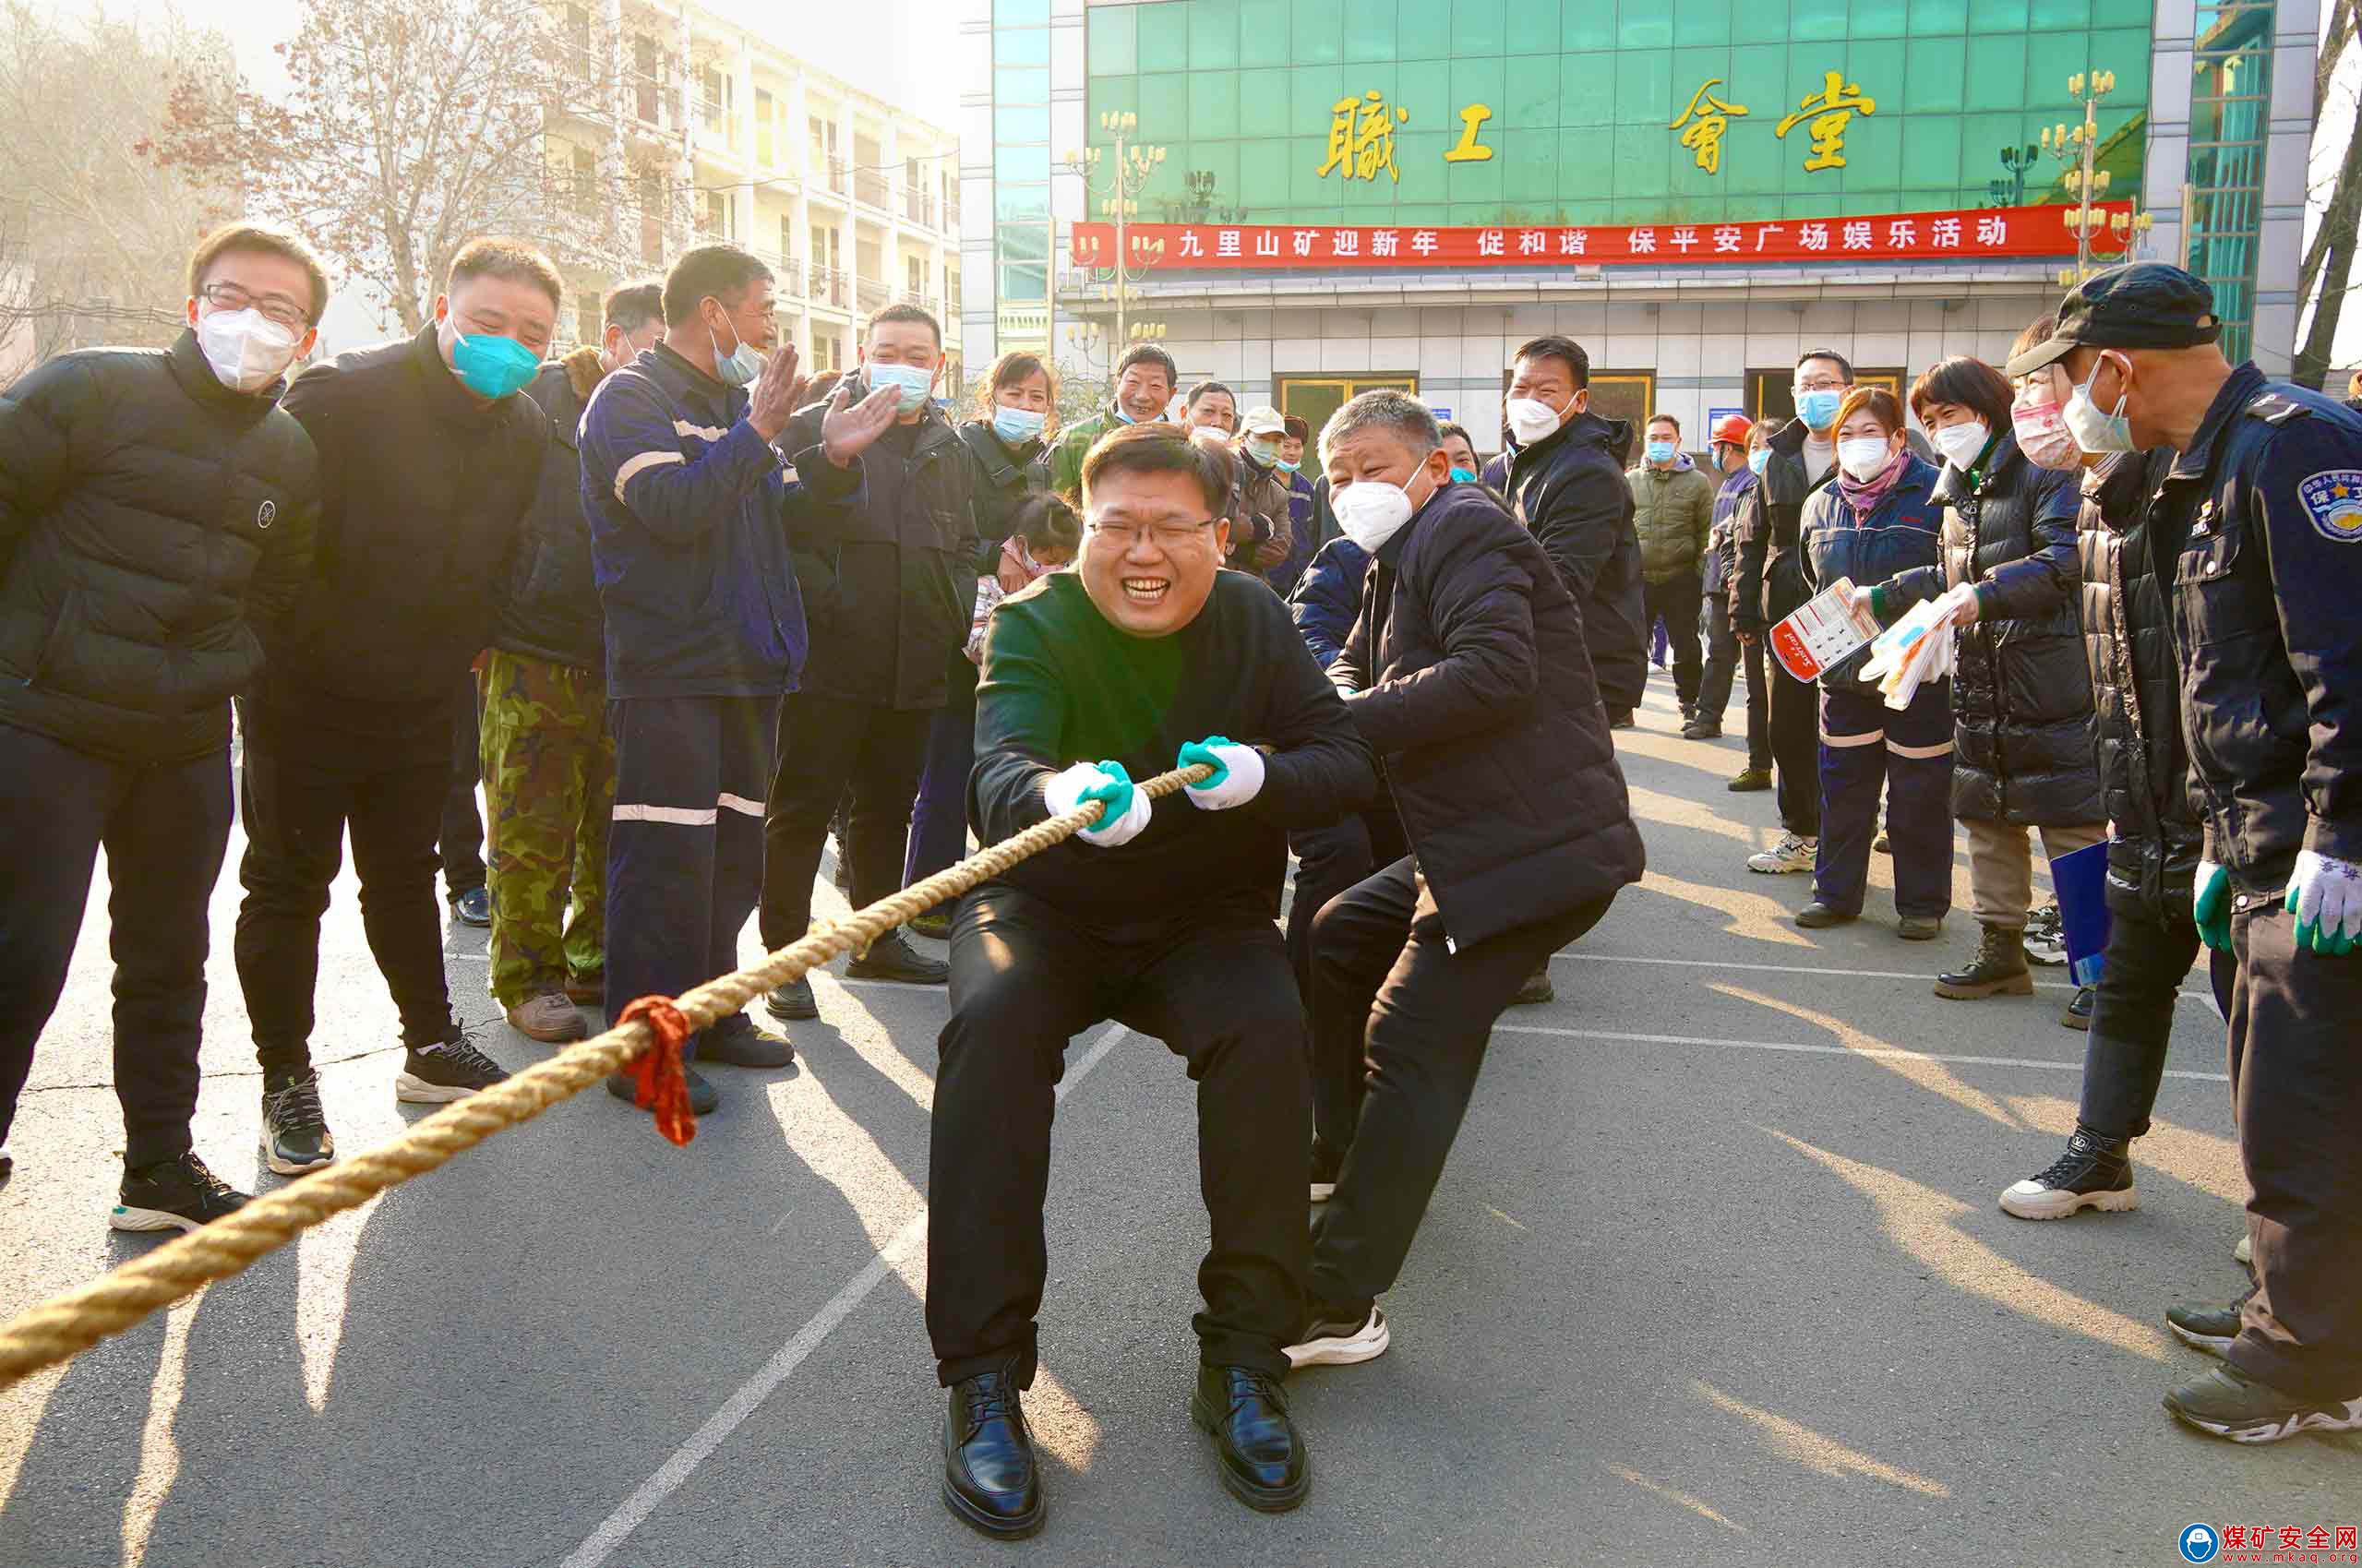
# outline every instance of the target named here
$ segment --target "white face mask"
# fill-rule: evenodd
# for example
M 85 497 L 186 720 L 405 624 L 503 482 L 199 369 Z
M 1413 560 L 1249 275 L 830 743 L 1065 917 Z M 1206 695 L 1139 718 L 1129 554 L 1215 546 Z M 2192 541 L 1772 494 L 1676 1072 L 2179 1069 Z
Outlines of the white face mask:
M 1837 459 L 1840 468 L 1857 482 L 1867 483 L 1883 472 L 1890 460 L 1891 449 L 1886 437 L 1864 437 L 1839 440 L 1836 445 Z
M 1512 398 L 1505 404 L 1505 411 L 1514 436 L 1520 445 L 1530 445 L 1544 438 L 1557 429 L 1562 422 L 1561 411 L 1540 400 L 1529 398 Z
M 1965 473 L 1984 450 L 1991 433 L 1982 421 L 1950 425 L 1933 434 L 1934 444 L 1952 466 Z
M 1407 489 L 1379 479 L 1361 479 L 1332 494 L 1331 505 L 1343 533 L 1362 550 L 1374 554 L 1411 519 L 1417 509 Z
M 278 379 L 294 359 L 299 340 L 283 327 L 263 316 L 258 309 L 251 307 L 235 312 L 213 311 L 200 315 L 196 330 L 209 365 L 224 386 L 243 393 L 255 393 Z

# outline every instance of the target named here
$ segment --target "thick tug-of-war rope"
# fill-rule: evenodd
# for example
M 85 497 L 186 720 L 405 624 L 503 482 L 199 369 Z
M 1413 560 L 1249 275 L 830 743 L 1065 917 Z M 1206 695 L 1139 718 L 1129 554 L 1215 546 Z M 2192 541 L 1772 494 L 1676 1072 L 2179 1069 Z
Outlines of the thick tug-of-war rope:
M 304 1176 L 227 1215 L 0 1324 L 0 1389 L 90 1348 L 215 1281 L 235 1275 L 314 1226 L 440 1166 L 499 1131 L 521 1124 L 618 1071 L 630 1071 L 640 1082 L 639 1104 L 653 1111 L 665 1137 L 684 1144 L 695 1134 L 679 1054 L 688 1036 L 843 953 L 862 952 L 889 930 L 1097 823 L 1105 807 L 1093 800 L 979 852 L 957 865 L 838 921 L 818 923 L 810 934 L 752 965 L 699 986 L 678 999 L 641 998 L 628 1006 L 617 1025 L 426 1118 L 390 1143 Z M 1153 800 L 1210 778 L 1213 768 L 1200 763 L 1137 784 Z

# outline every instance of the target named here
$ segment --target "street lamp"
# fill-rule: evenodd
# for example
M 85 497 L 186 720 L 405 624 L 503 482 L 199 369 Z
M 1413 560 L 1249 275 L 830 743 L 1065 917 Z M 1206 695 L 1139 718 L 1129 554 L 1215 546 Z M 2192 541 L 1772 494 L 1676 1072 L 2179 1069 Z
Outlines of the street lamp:
M 1137 114 L 1129 111 L 1107 111 L 1100 115 L 1100 126 L 1113 139 L 1107 184 L 1095 184 L 1091 177 L 1109 150 L 1096 146 L 1067 151 L 1064 166 L 1084 179 L 1086 196 L 1098 197 L 1097 210 L 1114 222 L 1116 255 L 1113 267 L 1117 340 L 1126 339 L 1127 275 L 1135 258 L 1145 267 L 1162 256 L 1163 244 L 1128 235 L 1128 221 L 1138 213 L 1137 196 L 1156 168 L 1165 161 L 1168 150 L 1161 146 L 1142 146 L 1131 141 L 1137 129 Z
M 2074 288 L 2092 273 L 2092 241 L 2098 233 L 2113 232 L 2128 253 L 2135 234 L 2148 233 L 2152 221 L 2149 213 L 2131 211 L 2110 213 L 2101 210 L 2093 202 L 2109 186 L 2109 172 L 2093 168 L 2097 141 L 2097 110 L 2100 101 L 2115 90 L 2117 80 L 2111 70 L 2071 75 L 2068 83 L 2070 95 L 2082 101 L 2083 121 L 2071 126 L 2063 122 L 2041 131 L 2040 144 L 2053 158 L 2068 166 L 2063 177 L 2076 204 L 2064 219 L 2078 238 L 2076 266 L 2058 274 L 2061 286 Z

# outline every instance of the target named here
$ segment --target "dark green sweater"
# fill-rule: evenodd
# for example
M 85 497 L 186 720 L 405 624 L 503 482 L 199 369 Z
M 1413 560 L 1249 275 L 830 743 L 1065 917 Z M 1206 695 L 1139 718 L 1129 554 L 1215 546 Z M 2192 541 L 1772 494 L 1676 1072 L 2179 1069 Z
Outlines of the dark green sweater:
M 1226 811 L 1203 811 L 1182 795 L 1155 802 L 1150 826 L 1131 843 L 1107 848 L 1071 840 L 1013 868 L 1004 880 L 1111 932 L 1152 930 L 1215 906 L 1276 916 L 1286 863 L 1286 831 L 1331 821 L 1374 797 L 1376 769 L 1339 697 L 1306 651 L 1281 603 L 1256 577 L 1223 570 L 1197 619 L 1168 639 L 1137 639 L 1112 627 L 1091 603 L 1076 572 L 1057 571 L 1001 604 L 989 623 L 980 677 L 969 816 L 982 843 L 996 843 L 1047 819 L 1044 782 L 1076 761 L 1118 760 L 1140 782 L 1174 768 L 1181 745 L 1215 735 L 1271 747 L 1263 790 L 1248 805 Z

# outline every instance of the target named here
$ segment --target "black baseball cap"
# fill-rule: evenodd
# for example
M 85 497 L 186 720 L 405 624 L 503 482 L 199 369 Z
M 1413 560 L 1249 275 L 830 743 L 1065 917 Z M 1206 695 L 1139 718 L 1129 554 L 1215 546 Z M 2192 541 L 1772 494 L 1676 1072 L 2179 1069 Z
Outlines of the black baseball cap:
M 2078 285 L 2061 305 L 2051 338 L 2008 361 L 2004 373 L 2014 379 L 2047 366 L 2080 346 L 2122 349 L 2183 348 L 2216 341 L 2222 326 L 2213 313 L 2213 294 L 2208 283 L 2183 269 L 2161 263 L 2142 262 L 2119 266 L 2099 272 Z

